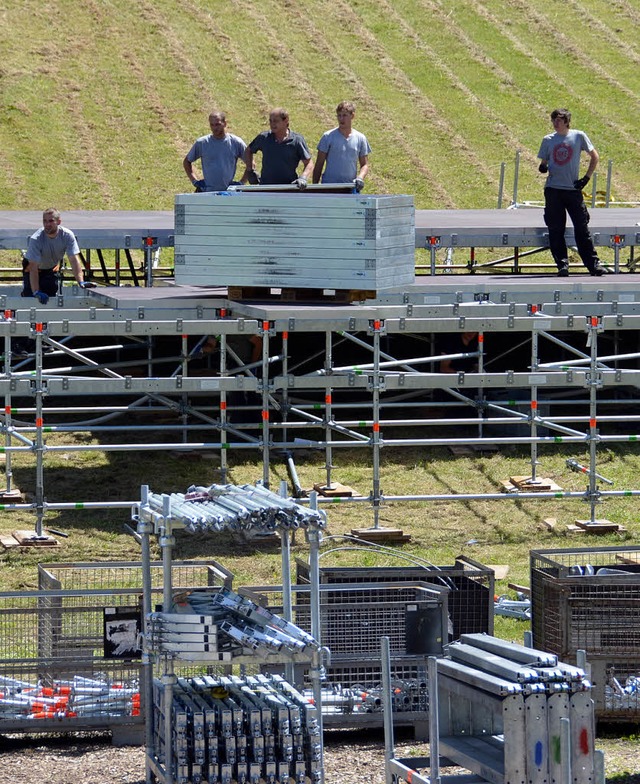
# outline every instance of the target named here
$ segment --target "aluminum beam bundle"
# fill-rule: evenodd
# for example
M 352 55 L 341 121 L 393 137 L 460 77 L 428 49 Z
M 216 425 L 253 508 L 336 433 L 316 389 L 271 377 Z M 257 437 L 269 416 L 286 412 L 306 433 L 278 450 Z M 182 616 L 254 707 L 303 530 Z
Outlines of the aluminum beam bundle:
M 172 518 L 190 533 L 198 533 L 255 529 L 271 532 L 278 528 L 291 529 L 315 527 L 322 528 L 325 524 L 323 513 L 302 506 L 278 495 L 259 485 L 220 485 L 214 484 L 208 487 L 190 486 L 186 493 L 158 494 L 150 493 L 146 500 L 151 516 L 162 515 L 166 507 L 165 498 L 169 500 Z M 145 514 L 144 507 L 141 513 Z
M 264 656 L 281 652 L 293 655 L 316 650 L 320 647 L 312 636 L 292 623 L 230 590 L 223 588 L 215 591 L 207 590 L 195 591 L 176 597 L 174 612 L 153 612 L 147 616 L 146 646 L 148 650 L 186 660 L 229 661 L 235 656 L 254 653 Z
M 522 780 L 535 784 L 570 780 L 575 784 L 592 784 L 595 774 L 594 738 L 595 734 L 594 710 L 590 683 L 581 669 L 557 662 L 556 656 L 484 635 L 470 634 L 448 646 L 449 658 L 437 661 L 439 743 L 440 753 L 457 764 L 496 784 Z M 568 737 L 563 741 L 563 719 Z
M 288 784 L 292 778 L 297 784 L 320 782 L 322 765 L 322 742 L 315 706 L 281 677 L 200 676 L 186 679 L 179 678 L 173 690 L 171 708 L 172 736 L 172 773 L 175 784 L 229 784 L 233 780 L 239 784 Z M 165 704 L 162 681 L 154 680 L 154 704 L 156 720 L 154 726 L 154 744 L 159 760 L 165 759 Z

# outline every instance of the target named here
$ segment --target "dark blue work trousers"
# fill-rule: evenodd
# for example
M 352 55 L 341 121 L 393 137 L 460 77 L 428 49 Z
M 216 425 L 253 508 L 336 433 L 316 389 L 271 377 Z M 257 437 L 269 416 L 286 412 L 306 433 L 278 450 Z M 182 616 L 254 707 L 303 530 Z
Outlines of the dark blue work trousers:
M 573 224 L 576 244 L 580 256 L 584 264 L 590 272 L 598 265 L 599 261 L 588 226 L 590 217 L 581 191 L 550 188 L 544 188 L 545 199 L 544 220 L 549 230 L 549 244 L 551 253 L 558 268 L 564 266 L 569 256 L 565 239 L 566 219 L 568 214 Z

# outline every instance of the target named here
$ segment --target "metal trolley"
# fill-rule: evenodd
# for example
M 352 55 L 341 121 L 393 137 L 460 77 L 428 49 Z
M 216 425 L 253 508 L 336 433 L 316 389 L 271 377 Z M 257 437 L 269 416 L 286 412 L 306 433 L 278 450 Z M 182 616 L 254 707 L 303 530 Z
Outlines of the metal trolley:
M 146 682 L 148 710 L 145 732 L 146 754 L 146 781 L 167 784 L 229 784 L 286 783 L 292 778 L 299 784 L 320 784 L 324 783 L 320 676 L 323 653 L 319 645 L 319 614 L 317 568 L 320 531 L 324 526 L 324 516 L 314 508 L 304 508 L 259 486 L 224 486 L 190 489 L 186 494 L 156 495 L 143 486 L 140 505 L 134 514 L 142 547 L 144 628 L 143 660 L 155 675 Z M 187 529 L 194 533 L 249 529 L 280 532 L 283 575 L 290 575 L 290 531 L 302 527 L 309 543 L 313 577 L 311 595 L 311 633 L 301 631 L 291 621 L 291 595 L 287 589 L 282 618 L 226 588 L 213 592 L 190 592 L 176 597 L 170 577 L 175 530 Z M 158 537 L 162 553 L 164 583 L 161 608 L 152 608 L 149 572 L 151 534 Z M 309 667 L 315 699 L 311 705 L 290 685 L 288 676 L 299 663 Z M 279 663 L 285 667 L 285 676 L 234 674 L 235 666 L 257 668 L 258 664 Z M 187 665 L 195 669 L 185 678 L 177 671 Z M 223 667 L 224 675 L 211 675 L 213 669 Z

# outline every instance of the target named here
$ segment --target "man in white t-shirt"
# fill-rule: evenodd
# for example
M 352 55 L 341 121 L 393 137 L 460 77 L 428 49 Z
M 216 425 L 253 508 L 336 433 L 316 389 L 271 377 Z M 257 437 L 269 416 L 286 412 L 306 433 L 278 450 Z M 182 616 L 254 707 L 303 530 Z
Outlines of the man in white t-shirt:
M 356 192 L 362 191 L 369 167 L 368 159 L 371 149 L 366 136 L 352 127 L 356 107 L 351 101 L 342 101 L 336 108 L 338 127 L 324 133 L 317 146 L 318 154 L 313 172 L 313 183 L 352 183 Z
M 237 161 L 242 160 L 246 147 L 245 142 L 238 136 L 227 132 L 226 127 L 227 123 L 225 112 L 215 111 L 209 115 L 209 124 L 212 132 L 197 139 L 183 160 L 183 166 L 186 173 L 197 192 L 214 192 L 226 190 L 234 180 L 236 171 Z M 193 169 L 193 163 L 199 159 L 202 170 L 202 179 L 197 177 Z M 243 181 L 247 175 L 245 170 Z

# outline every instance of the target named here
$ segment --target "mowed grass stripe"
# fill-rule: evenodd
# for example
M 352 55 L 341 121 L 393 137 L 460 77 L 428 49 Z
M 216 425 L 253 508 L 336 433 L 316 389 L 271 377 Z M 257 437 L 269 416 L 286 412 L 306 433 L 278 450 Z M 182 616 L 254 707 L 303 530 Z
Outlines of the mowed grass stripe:
M 397 108 L 408 99 L 386 80 L 380 89 L 379 64 L 374 55 L 360 47 L 357 52 L 345 45 L 342 35 L 344 20 L 338 22 L 318 13 L 316 8 L 297 4 L 295 12 L 305 21 L 304 28 L 309 53 L 313 53 L 315 60 L 305 61 L 312 70 L 314 61 L 325 60 L 331 63 L 336 73 L 347 86 L 349 91 L 335 94 L 330 98 L 332 109 L 342 97 L 356 101 L 358 114 L 356 126 L 366 134 L 373 148 L 372 167 L 375 178 L 371 184 L 382 182 L 384 192 L 414 194 L 417 205 L 424 207 L 438 205 L 452 208 L 455 204 L 447 182 L 439 178 L 419 151 L 418 127 L 409 128 L 407 115 Z M 320 19 L 323 26 L 317 28 L 314 19 Z M 336 125 L 333 117 L 329 126 Z
M 559 85 L 559 92 L 571 97 L 578 105 L 586 106 L 593 115 L 610 121 L 617 132 L 632 145 L 640 146 L 633 120 L 634 109 L 640 108 L 640 97 L 636 93 L 637 82 L 628 85 L 621 82 L 600 65 L 585 55 L 578 41 L 569 38 L 566 34 L 555 29 L 556 25 L 563 23 L 558 19 L 553 23 L 543 16 L 538 16 L 528 8 L 527 3 L 520 0 L 511 0 L 511 4 L 517 4 L 520 14 L 509 16 L 498 0 L 489 0 L 482 8 L 492 23 L 500 26 L 502 31 L 509 29 L 509 38 L 521 48 L 526 44 L 533 64 L 548 75 L 550 85 Z M 527 32 L 534 28 L 537 34 L 527 41 Z M 625 107 L 626 112 L 620 113 L 620 107 Z
M 636 5 L 636 9 L 631 9 L 628 4 L 609 0 L 590 0 L 586 3 L 579 0 L 565 0 L 564 10 L 572 9 L 575 16 L 575 24 L 581 27 L 581 41 L 585 46 L 585 53 L 590 55 L 591 47 L 606 47 L 607 58 L 618 53 L 623 60 L 627 58 L 630 64 L 640 60 L 640 6 Z M 551 19 L 557 11 L 557 5 L 544 0 L 548 15 Z M 584 37 L 585 27 L 589 37 L 588 43 Z M 629 74 L 634 77 L 633 70 Z
M 457 19 L 468 31 L 476 30 L 480 19 L 484 33 L 493 44 L 493 56 L 498 62 L 511 64 L 516 80 L 534 95 L 547 95 L 550 109 L 558 105 L 569 105 L 575 115 L 574 127 L 586 127 L 605 160 L 611 158 L 616 162 L 615 179 L 618 198 L 637 198 L 637 180 L 628 173 L 639 168 L 638 143 L 635 137 L 620 127 L 616 120 L 619 111 L 607 113 L 602 106 L 601 93 L 594 101 L 595 88 L 589 89 L 588 77 L 583 81 L 571 78 L 571 64 L 563 62 L 562 54 L 547 49 L 539 58 L 533 50 L 535 46 L 522 43 L 526 38 L 526 26 L 522 26 L 518 18 L 503 20 L 488 9 L 488 4 L 472 8 L 456 6 Z M 532 117 L 532 123 L 537 123 L 543 134 L 549 132 L 550 124 L 542 125 L 539 118 Z M 611 92 L 608 86 L 603 92 Z
M 91 141 L 79 115 L 77 100 L 83 85 L 69 70 L 69 61 L 59 43 L 62 27 L 58 19 L 46 10 L 27 3 L 23 6 L 13 5 L 8 11 L 7 26 L 3 28 L 14 56 L 5 62 L 13 64 L 13 71 L 3 85 L 3 99 L 8 111 L 0 132 L 7 171 L 21 173 L 9 177 L 9 190 L 3 197 L 9 206 L 35 207 L 54 204 L 62 208 L 85 202 L 94 186 L 93 175 L 97 177 L 101 198 L 108 194 L 106 183 L 98 166 L 93 166 Z M 74 29 L 67 37 L 74 52 L 85 52 L 86 44 L 82 37 L 76 38 Z M 29 36 L 21 40 L 15 33 L 21 29 L 29 29 Z
M 384 43 L 364 27 L 348 3 L 340 2 L 331 4 L 307 0 L 301 6 L 310 18 L 322 18 L 322 29 L 317 33 L 330 43 L 330 48 L 335 54 L 337 67 L 348 66 L 360 84 L 362 92 L 370 94 L 375 103 L 378 124 L 385 129 L 390 138 L 387 148 L 394 145 L 400 148 L 405 156 L 405 168 L 426 166 L 432 179 L 428 185 L 439 183 L 449 195 L 447 206 L 464 206 L 475 200 L 468 192 L 477 185 L 477 174 L 485 165 L 468 141 L 452 127 L 437 107 L 432 104 L 395 64 L 384 47 Z M 433 205 L 445 206 L 435 193 L 426 194 Z
M 519 138 L 511 129 L 510 116 L 517 98 L 506 94 L 502 87 L 509 76 L 487 67 L 486 58 L 482 53 L 474 59 L 469 57 L 468 40 L 444 31 L 437 36 L 429 36 L 427 32 L 439 21 L 424 7 L 418 8 L 415 3 L 391 3 L 387 0 L 368 3 L 371 13 L 368 24 L 376 24 L 376 16 L 385 19 L 389 28 L 380 28 L 385 34 L 387 50 L 393 53 L 395 60 L 424 94 L 429 96 L 465 138 L 479 140 L 474 149 L 488 165 L 490 174 L 485 185 L 489 184 L 492 201 L 497 189 L 501 161 L 510 160 L 521 146 Z M 535 154 L 525 148 L 522 156 L 534 166 Z M 478 185 L 481 186 L 482 176 L 485 172 L 478 172 Z M 438 51 L 431 45 L 431 40 L 437 39 Z M 362 3 L 358 7 L 360 14 L 367 4 Z M 525 102 L 523 98 L 521 109 L 524 113 Z M 486 196 L 486 189 L 478 197 Z
M 184 111 L 192 113 L 189 123 L 198 136 L 206 133 L 207 114 L 213 109 L 225 110 L 233 119 L 233 130 L 241 135 L 245 132 L 244 118 L 253 114 L 262 113 L 269 102 L 264 90 L 262 75 L 253 69 L 245 55 L 244 37 L 240 28 L 233 25 L 228 29 L 227 20 L 232 18 L 227 3 L 217 9 L 215 14 L 211 12 L 211 4 L 203 0 L 187 0 L 183 2 L 164 0 L 158 6 L 159 24 L 166 24 L 166 19 L 172 20 L 171 36 L 174 41 L 173 47 L 176 52 L 189 53 L 190 62 L 197 72 L 197 88 L 188 90 L 192 106 L 185 106 Z

